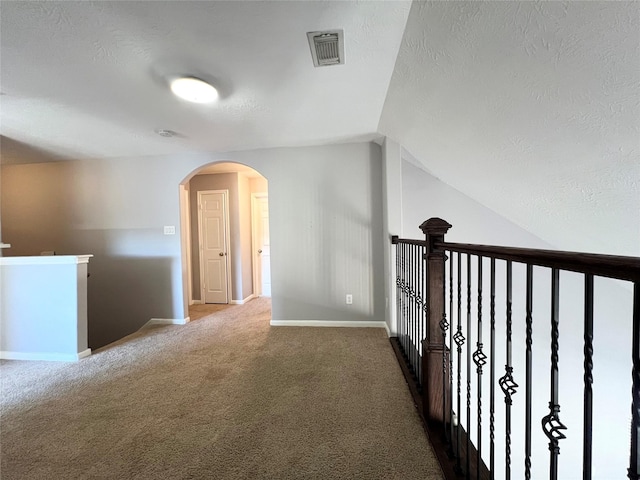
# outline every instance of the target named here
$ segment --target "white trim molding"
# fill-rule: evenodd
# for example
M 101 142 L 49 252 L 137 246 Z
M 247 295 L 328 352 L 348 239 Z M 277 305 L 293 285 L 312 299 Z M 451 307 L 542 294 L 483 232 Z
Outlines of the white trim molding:
M 62 264 L 83 264 L 89 262 L 89 258 L 93 257 L 93 255 L 53 255 L 49 256 L 30 256 L 8 257 L 0 257 L 0 265 L 39 265 Z
M 386 323 L 383 321 L 341 321 L 319 320 L 272 320 L 270 322 L 270 326 L 284 326 L 307 327 L 338 327 L 361 328 L 386 328 Z
M 257 296 L 255 294 L 251 294 L 244 299 L 242 300 L 232 300 L 231 299 L 230 304 L 238 305 L 242 305 L 248 302 Z
M 33 352 L 20 352 L 0 351 L 0 359 L 17 360 L 42 361 L 55 361 L 74 362 L 91 355 L 91 349 L 87 349 L 76 354 L 51 353 Z
M 190 317 L 187 317 L 183 319 L 175 319 L 157 318 L 153 318 L 148 321 L 143 327 L 149 325 L 184 325 L 190 322 Z

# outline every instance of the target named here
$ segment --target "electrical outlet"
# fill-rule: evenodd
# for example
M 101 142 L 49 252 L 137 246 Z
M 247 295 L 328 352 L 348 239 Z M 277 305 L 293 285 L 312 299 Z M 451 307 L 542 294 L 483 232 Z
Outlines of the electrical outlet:
M 353 298 L 352 294 L 346 294 L 346 304 L 351 305 L 353 302 Z

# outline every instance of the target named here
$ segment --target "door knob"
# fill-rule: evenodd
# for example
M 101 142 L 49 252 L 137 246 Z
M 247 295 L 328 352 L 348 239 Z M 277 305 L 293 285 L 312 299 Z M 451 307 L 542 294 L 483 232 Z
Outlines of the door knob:
M 259 249 L 258 252 L 260 255 L 262 253 L 262 249 Z
M 221 252 L 220 251 L 219 256 L 224 256 L 224 254 L 225 253 Z

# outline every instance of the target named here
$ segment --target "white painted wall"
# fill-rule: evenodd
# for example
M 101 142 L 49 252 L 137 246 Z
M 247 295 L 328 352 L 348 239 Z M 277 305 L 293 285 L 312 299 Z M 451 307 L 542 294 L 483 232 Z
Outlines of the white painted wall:
M 88 256 L 37 256 L 0 258 L 0 358 L 23 360 L 55 360 L 70 361 L 77 360 L 91 353 L 87 340 L 87 268 Z

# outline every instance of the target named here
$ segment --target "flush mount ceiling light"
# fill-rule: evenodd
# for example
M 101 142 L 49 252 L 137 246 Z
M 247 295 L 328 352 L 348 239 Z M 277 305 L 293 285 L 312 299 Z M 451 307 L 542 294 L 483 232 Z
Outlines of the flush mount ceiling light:
M 211 85 L 200 79 L 193 77 L 180 77 L 171 81 L 170 88 L 175 95 L 187 101 L 197 103 L 210 103 L 214 101 L 218 98 L 218 91 Z

